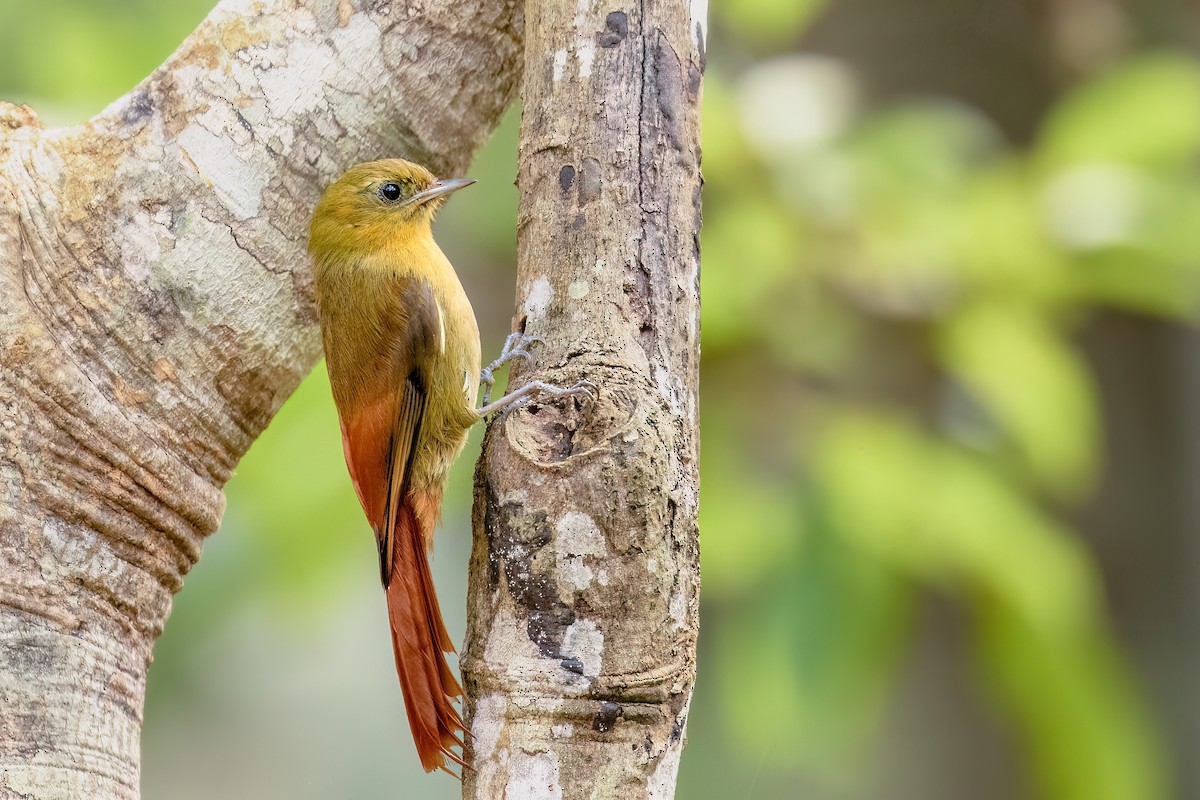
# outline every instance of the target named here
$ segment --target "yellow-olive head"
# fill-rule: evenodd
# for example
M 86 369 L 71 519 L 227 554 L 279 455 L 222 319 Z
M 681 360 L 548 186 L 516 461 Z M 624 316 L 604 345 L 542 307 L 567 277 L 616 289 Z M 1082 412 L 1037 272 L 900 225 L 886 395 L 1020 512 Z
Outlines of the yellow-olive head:
M 386 159 L 353 166 L 326 190 L 315 209 L 310 229 L 309 251 L 315 254 L 337 251 L 371 249 L 382 246 L 390 239 L 427 232 L 433 216 L 448 194 L 473 183 L 472 179 L 437 180 L 425 167 L 402 159 Z

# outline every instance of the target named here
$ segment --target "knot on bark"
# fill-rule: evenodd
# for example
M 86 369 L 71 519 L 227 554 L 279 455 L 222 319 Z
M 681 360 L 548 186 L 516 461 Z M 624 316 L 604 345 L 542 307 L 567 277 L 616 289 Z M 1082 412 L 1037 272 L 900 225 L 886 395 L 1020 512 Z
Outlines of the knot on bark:
M 504 422 L 505 441 L 514 452 L 534 466 L 544 469 L 559 469 L 569 460 L 597 455 L 609 449 L 611 443 L 632 435 L 637 425 L 638 403 L 634 392 L 618 383 L 615 376 L 611 384 L 604 383 L 594 401 L 578 398 L 554 399 L 544 402 L 532 403 L 513 412 Z

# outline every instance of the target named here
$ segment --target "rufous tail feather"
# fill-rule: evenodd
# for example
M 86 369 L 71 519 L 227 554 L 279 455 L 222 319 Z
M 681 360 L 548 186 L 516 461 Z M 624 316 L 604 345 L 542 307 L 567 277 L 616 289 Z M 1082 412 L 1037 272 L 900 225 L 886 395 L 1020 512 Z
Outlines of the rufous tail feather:
M 464 767 L 463 759 L 450 748 L 462 745 L 463 721 L 453 701 L 462 695 L 462 690 L 443 654 L 455 650 L 443 622 L 435 592 L 426 549 L 426 533 L 409 497 L 397 507 L 391 576 L 386 594 L 395 660 L 410 726 L 422 765 L 427 772 L 439 769 L 448 771 L 447 760 Z

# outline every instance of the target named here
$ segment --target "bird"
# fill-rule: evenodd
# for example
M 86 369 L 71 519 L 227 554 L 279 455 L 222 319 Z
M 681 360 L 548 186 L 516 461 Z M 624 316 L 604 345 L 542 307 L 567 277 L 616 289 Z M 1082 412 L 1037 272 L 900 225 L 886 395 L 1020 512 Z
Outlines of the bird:
M 449 469 L 465 445 L 470 426 L 496 412 L 507 413 L 541 396 L 593 395 L 597 388 L 586 380 L 565 389 L 537 380 L 477 409 L 475 402 L 482 381 L 490 392 L 495 369 L 514 358 L 532 358 L 528 348 L 542 339 L 519 332 L 509 335 L 499 358 L 481 370 L 480 332 L 470 301 L 451 264 L 433 238 L 432 219 L 448 195 L 476 182 L 466 178 L 439 180 L 424 166 L 394 157 L 353 166 L 325 190 L 313 212 L 309 233 L 317 311 L 331 387 L 340 422 L 345 461 L 357 496 L 376 537 L 380 577 L 385 593 L 395 662 L 411 730 L 422 767 L 428 772 L 466 764 L 452 748 L 463 746 L 464 724 L 454 702 L 463 692 L 444 655 L 455 650 L 440 611 L 428 560 Z

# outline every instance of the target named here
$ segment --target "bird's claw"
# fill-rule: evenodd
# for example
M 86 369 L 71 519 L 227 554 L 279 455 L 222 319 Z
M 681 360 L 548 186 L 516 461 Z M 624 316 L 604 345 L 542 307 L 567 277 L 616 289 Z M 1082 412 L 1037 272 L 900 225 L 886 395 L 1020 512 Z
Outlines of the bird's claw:
M 584 395 L 590 403 L 599 399 L 600 391 L 596 384 L 586 379 L 568 387 L 562 387 L 539 381 L 529 383 L 493 403 L 484 405 L 479 411 L 481 417 L 492 413 L 501 412 L 499 419 L 502 420 L 515 410 L 547 397 L 560 398 Z
M 562 388 L 560 396 L 567 396 L 585 394 L 589 402 L 596 402 L 600 396 L 600 389 L 598 385 L 588 380 L 582 380 L 569 387 Z
M 506 363 L 518 358 L 523 358 L 529 361 L 533 361 L 533 357 L 527 348 L 533 344 L 544 344 L 544 339 L 536 335 L 514 332 L 507 337 L 498 358 L 481 370 L 480 382 L 484 387 L 483 402 L 484 406 L 489 405 L 491 390 L 495 383 L 494 372 Z

